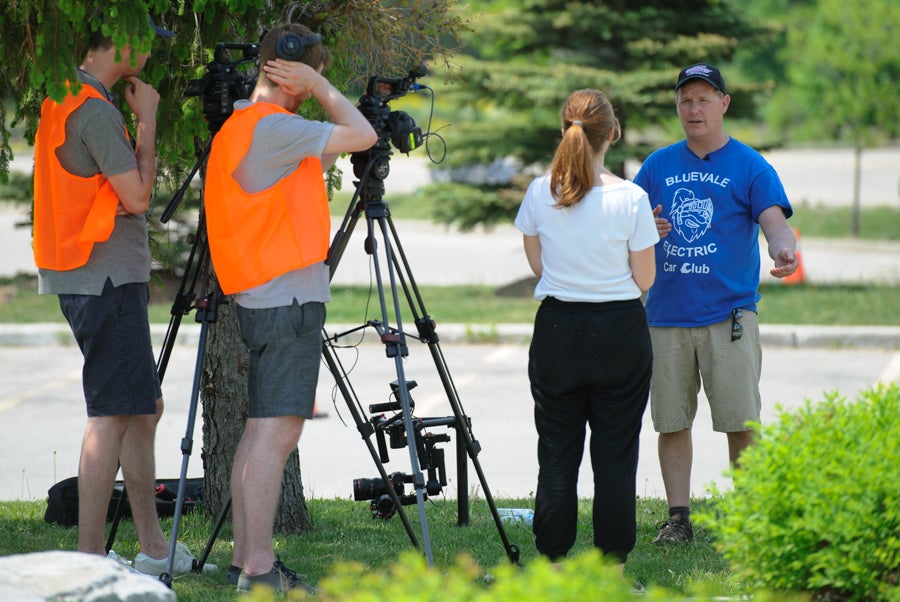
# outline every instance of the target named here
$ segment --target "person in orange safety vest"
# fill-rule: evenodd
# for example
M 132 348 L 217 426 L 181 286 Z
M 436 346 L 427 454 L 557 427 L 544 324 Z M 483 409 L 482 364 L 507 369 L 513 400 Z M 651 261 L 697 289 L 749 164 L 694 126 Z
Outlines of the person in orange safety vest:
M 313 416 L 326 303 L 330 300 L 328 266 L 324 263 L 329 245 L 330 223 L 323 174 L 341 153 L 368 150 L 378 139 L 367 119 L 321 73 L 331 59 L 319 36 L 298 23 L 278 26 L 264 36 L 259 49 L 260 72 L 251 98 L 237 101 L 231 114 L 214 137 L 207 166 L 204 197 L 209 245 L 213 266 L 222 292 L 234 295 L 241 335 L 251 354 L 248 375 L 248 419 L 235 456 L 231 478 L 234 544 L 232 564 L 225 577 L 240 590 L 248 590 L 259 583 L 277 590 L 314 589 L 274 556 L 272 536 L 285 462 L 298 443 L 305 420 Z M 311 121 L 296 114 L 302 103 L 313 96 L 329 115 L 330 122 Z M 285 41 L 301 52 L 287 61 L 280 49 Z
M 35 142 L 34 256 L 39 272 L 39 294 L 57 294 L 60 306 L 84 357 L 82 381 L 88 413 L 78 470 L 78 551 L 121 558 L 105 548 L 106 516 L 118 470 L 121 465 L 140 546 L 133 568 L 157 576 L 168 568 L 169 543 L 161 528 L 156 510 L 154 445 L 157 425 L 163 410 L 163 399 L 151 341 L 148 315 L 150 260 L 146 212 L 149 206 L 156 168 L 156 115 L 160 97 L 157 91 L 138 77 L 151 52 L 141 52 L 128 45 L 119 48 L 99 30 L 91 33 L 86 54 L 69 84 L 70 93 L 62 101 L 44 100 Z M 124 99 L 137 120 L 134 140 L 128 135 L 117 97 L 109 90 L 120 81 L 124 82 Z M 172 568 L 175 573 L 191 572 L 194 558 L 180 546 Z M 150 18 L 147 27 L 160 37 L 171 38 L 175 34 L 154 24 Z

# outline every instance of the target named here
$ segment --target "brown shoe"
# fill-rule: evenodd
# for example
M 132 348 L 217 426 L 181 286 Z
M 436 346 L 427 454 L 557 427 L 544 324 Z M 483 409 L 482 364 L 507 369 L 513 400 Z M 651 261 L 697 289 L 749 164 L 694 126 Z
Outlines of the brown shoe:
M 242 570 L 238 578 L 237 585 L 237 591 L 249 591 L 257 586 L 261 585 L 272 589 L 276 592 L 285 592 L 292 589 L 302 589 L 309 593 L 316 593 L 317 589 L 303 581 L 302 577 L 292 570 L 286 567 L 280 560 L 276 560 L 269 572 L 259 575 L 249 575 Z
M 670 518 L 661 524 L 659 532 L 653 543 L 658 545 L 682 543 L 687 543 L 693 541 L 693 530 L 690 520 L 681 520 Z

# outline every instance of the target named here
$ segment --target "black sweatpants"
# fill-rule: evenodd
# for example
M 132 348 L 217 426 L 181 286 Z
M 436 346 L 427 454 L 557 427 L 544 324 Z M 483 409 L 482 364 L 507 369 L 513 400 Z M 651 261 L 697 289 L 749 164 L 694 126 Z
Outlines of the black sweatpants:
M 652 348 L 644 309 L 639 300 L 598 303 L 571 303 L 549 298 L 543 301 L 537 313 L 529 356 L 529 375 L 535 406 L 539 469 L 533 528 L 538 552 L 554 560 L 564 557 L 575 542 L 577 518 L 577 478 L 584 447 L 586 425 L 590 425 L 590 454 L 594 477 L 593 520 L 594 546 L 624 562 L 635 543 L 636 475 L 642 417 L 647 404 L 652 365 Z

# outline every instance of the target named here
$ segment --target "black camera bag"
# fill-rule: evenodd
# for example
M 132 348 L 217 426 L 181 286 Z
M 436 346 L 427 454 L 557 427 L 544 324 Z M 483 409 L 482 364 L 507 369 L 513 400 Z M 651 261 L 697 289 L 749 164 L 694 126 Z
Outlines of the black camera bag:
M 58 524 L 66 527 L 77 526 L 78 516 L 78 490 L 77 477 L 71 477 L 54 484 L 48 491 L 48 502 L 44 517 L 45 522 Z M 157 480 L 156 503 L 158 516 L 174 516 L 179 479 Z M 185 479 L 185 497 L 182 507 L 182 514 L 188 514 L 202 498 L 204 478 Z M 116 481 L 113 490 L 107 513 L 107 522 L 112 522 L 115 516 L 116 508 L 123 495 L 124 481 Z M 122 518 L 131 517 L 131 509 L 126 495 L 123 501 Z

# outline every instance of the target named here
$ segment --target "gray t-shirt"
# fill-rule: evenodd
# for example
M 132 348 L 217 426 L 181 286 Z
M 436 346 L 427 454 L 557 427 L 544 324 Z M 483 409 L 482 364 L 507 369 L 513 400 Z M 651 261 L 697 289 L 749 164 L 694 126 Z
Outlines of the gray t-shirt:
M 321 157 L 334 126 L 330 123 L 307 120 L 297 115 L 273 114 L 263 118 L 256 124 L 249 150 L 233 174 L 238 184 L 248 193 L 258 193 L 270 187 L 294 171 L 302 160 L 310 156 Z M 256 287 L 234 294 L 237 304 L 248 308 L 259 309 L 291 305 L 296 300 L 299 305 L 311 301 L 330 302 L 329 278 L 329 267 L 323 262 L 318 262 L 309 266 L 288 272 Z M 235 103 L 235 110 L 250 106 L 250 101 L 242 100 Z
M 70 115 L 66 123 L 66 141 L 55 151 L 62 167 L 70 173 L 83 177 L 90 177 L 100 173 L 110 176 L 138 168 L 137 159 L 132 145 L 125 133 L 124 118 L 117 108 L 118 98 L 107 91 L 103 84 L 86 72 L 78 70 L 78 79 L 84 84 L 93 86 L 114 104 L 90 97 Z M 95 244 L 86 265 L 72 270 L 62 271 L 39 268 L 39 294 L 77 294 L 100 295 L 108 278 L 114 286 L 136 282 L 148 282 L 150 278 L 150 257 L 147 222 L 144 215 L 116 216 L 114 229 L 108 240 Z

